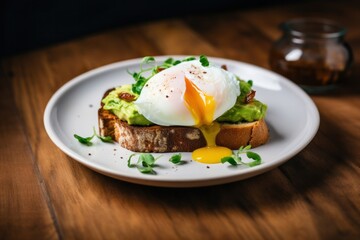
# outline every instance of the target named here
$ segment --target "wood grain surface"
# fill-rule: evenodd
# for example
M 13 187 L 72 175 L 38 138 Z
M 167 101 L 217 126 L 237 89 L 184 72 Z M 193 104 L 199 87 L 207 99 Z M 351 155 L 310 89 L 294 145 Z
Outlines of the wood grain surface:
M 21 54 L 1 59 L 0 76 L 0 239 L 360 239 L 360 64 L 360 4 L 352 1 L 309 1 L 296 4 L 189 16 L 182 18 L 167 19 L 122 27 Z M 345 25 L 349 31 L 346 38 L 354 50 L 355 60 L 350 79 L 337 91 L 330 94 L 311 96 L 319 109 L 321 120 L 319 131 L 311 143 L 302 151 L 280 167 L 254 178 L 229 184 L 204 188 L 176 189 L 149 187 L 127 183 L 101 175 L 83 166 L 67 156 L 52 143 L 44 130 L 43 117 L 45 106 L 54 92 L 69 80 L 91 69 L 113 62 L 149 55 L 166 55 L 177 54 L 194 55 L 201 54 L 238 60 L 269 68 L 268 55 L 271 45 L 281 34 L 278 28 L 279 23 L 291 17 L 317 16 L 330 18 Z

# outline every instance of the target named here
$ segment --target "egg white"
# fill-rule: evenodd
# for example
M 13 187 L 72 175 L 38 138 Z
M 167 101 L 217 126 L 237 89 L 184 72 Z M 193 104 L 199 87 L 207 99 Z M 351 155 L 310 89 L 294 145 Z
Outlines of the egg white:
M 167 126 L 195 126 L 195 120 L 190 111 L 186 106 L 184 102 L 185 84 L 185 77 L 191 81 L 205 94 L 214 98 L 216 106 L 213 121 L 234 106 L 237 98 L 240 94 L 240 87 L 235 75 L 217 66 L 211 65 L 207 67 L 202 66 L 198 59 L 188 62 L 184 62 L 164 70 L 155 75 L 145 84 L 139 97 L 135 102 L 139 112 L 152 122 L 158 125 Z

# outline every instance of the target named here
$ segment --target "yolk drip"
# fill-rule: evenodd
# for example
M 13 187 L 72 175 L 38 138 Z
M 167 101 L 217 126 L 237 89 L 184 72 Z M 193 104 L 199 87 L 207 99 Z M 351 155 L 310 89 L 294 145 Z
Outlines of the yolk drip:
M 212 119 L 215 111 L 215 101 L 213 97 L 207 95 L 200 90 L 195 84 L 185 77 L 186 90 L 184 96 L 185 103 L 187 107 L 191 112 L 195 120 L 195 125 L 197 126 L 208 125 L 212 123 Z
M 198 87 L 185 77 L 186 91 L 185 89 L 184 100 L 187 107 L 191 112 L 195 120 L 196 126 L 200 129 L 204 136 L 208 146 L 202 148 L 196 149 L 192 154 L 192 158 L 197 161 L 210 164 L 215 163 L 220 163 L 221 158 L 228 156 L 232 154 L 231 150 L 225 147 L 216 146 L 216 136 L 220 130 L 220 126 L 217 122 L 213 122 L 213 118 L 215 110 L 215 101 L 213 97 L 207 95 L 201 91 Z
M 204 136 L 206 140 L 207 144 L 207 146 L 202 148 L 196 149 L 192 154 L 192 158 L 197 161 L 199 162 L 212 164 L 215 163 L 220 163 L 221 158 L 232 155 L 232 151 L 226 147 L 216 146 L 216 135 L 219 133 L 220 129 L 220 124 L 216 122 L 211 123 L 213 124 L 208 125 L 204 125 L 200 127 L 200 129 Z

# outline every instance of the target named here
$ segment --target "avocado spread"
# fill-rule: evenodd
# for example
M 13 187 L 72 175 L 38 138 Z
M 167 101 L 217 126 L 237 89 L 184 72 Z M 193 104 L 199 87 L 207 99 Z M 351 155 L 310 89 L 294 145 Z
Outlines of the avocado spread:
M 139 113 L 137 106 L 133 103 L 139 96 L 138 94 L 133 92 L 131 85 L 124 85 L 116 88 L 107 95 L 102 101 L 104 104 L 103 108 L 110 111 L 123 121 L 127 121 L 129 125 L 137 125 L 148 126 L 154 124 Z M 267 106 L 259 101 L 254 99 L 247 103 L 245 99 L 247 95 L 251 92 L 251 88 L 252 84 L 250 80 L 247 82 L 243 80 L 239 80 L 240 88 L 242 93 L 238 97 L 235 105 L 216 120 L 216 121 L 221 122 L 228 122 L 232 123 L 243 122 L 250 122 L 254 121 L 259 120 L 265 117 Z M 135 97 L 129 101 L 120 98 L 120 94 L 127 93 Z
M 131 91 L 131 85 L 125 85 L 116 88 L 107 95 L 102 101 L 104 104 L 103 108 L 110 111 L 117 116 L 120 120 L 127 121 L 129 125 L 139 125 L 146 126 L 154 124 L 148 120 L 142 115 L 138 111 L 137 106 L 131 101 L 127 101 L 119 98 L 120 93 L 128 93 L 134 96 L 133 101 L 137 99 L 139 95 Z

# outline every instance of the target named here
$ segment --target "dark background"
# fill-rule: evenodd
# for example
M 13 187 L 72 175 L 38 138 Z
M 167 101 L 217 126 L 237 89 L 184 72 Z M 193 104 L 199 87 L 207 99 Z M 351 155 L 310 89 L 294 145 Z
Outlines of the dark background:
M 70 0 L 48 1 L 42 0 L 38 1 L 34 0 L 4 0 L 0 2 L 0 56 L 6 56 L 37 48 L 89 34 L 129 24 L 134 24 L 140 22 L 172 17 L 181 17 L 189 15 L 201 14 L 238 9 L 243 9 L 265 7 L 271 5 L 295 2 L 295 0 L 274 0 L 270 1 L 262 0 L 229 0 L 207 1 L 203 0 L 193 1 L 186 0 L 178 1 L 169 1 L 159 0 L 155 1 L 133 0 L 118 1 L 114 0 L 94 0 L 90 1 L 82 0 Z

